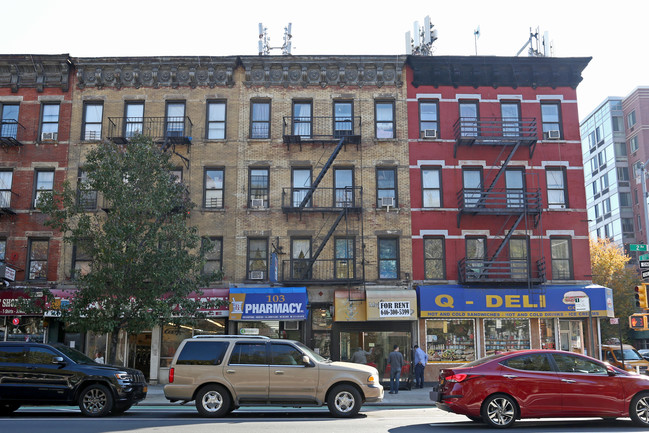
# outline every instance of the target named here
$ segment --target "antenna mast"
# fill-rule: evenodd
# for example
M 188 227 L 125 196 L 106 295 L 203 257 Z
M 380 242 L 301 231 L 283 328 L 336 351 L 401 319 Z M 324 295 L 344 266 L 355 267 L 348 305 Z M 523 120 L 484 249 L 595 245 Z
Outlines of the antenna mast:
M 411 55 L 421 55 L 432 56 L 432 44 L 438 39 L 437 34 L 437 30 L 433 30 L 434 25 L 432 24 L 429 16 L 426 16 L 424 20 L 424 24 L 421 28 L 418 21 L 413 22 L 413 35 L 409 31 L 405 33 L 406 50 L 406 54 Z
M 519 56 L 529 45 L 528 52 L 528 56 L 535 57 L 549 57 L 553 55 L 553 47 L 551 42 L 549 38 L 549 32 L 545 31 L 540 41 L 539 38 L 539 28 L 537 27 L 534 33 L 530 27 L 530 34 L 528 40 L 518 52 L 515 56 Z M 542 51 L 540 50 L 542 45 Z
M 292 23 L 289 22 L 287 26 L 284 29 L 283 45 L 280 47 L 272 47 L 270 44 L 270 38 L 267 33 L 267 28 L 264 27 L 262 23 L 259 23 L 259 34 L 258 49 L 259 55 L 270 55 L 270 51 L 276 49 L 282 49 L 282 55 L 291 55 L 292 43 L 291 41 L 292 37 Z

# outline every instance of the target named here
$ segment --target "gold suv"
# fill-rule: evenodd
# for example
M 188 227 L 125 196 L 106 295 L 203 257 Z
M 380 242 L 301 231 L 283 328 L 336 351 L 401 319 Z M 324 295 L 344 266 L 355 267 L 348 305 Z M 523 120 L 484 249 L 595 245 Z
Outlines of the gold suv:
M 265 405 L 299 407 L 327 405 L 332 415 L 338 417 L 354 417 L 359 411 L 362 403 L 382 401 L 383 389 L 379 382 L 378 371 L 373 367 L 365 365 L 331 361 L 320 356 L 300 342 L 256 336 L 211 336 L 184 340 L 176 351 L 169 373 L 169 383 L 164 388 L 165 397 L 172 402 L 194 400 L 199 414 L 208 417 L 220 417 L 241 406 L 254 406 Z

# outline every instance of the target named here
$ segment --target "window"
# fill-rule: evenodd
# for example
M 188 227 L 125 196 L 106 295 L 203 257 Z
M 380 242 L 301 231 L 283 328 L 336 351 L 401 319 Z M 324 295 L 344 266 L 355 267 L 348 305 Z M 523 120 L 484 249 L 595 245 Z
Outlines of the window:
M 334 168 L 334 207 L 353 207 L 355 202 L 354 199 L 354 172 L 352 168 Z
M 10 208 L 11 204 L 11 192 L 12 188 L 13 172 L 8 170 L 0 171 L 0 208 Z
M 176 183 L 182 183 L 183 179 L 183 172 L 182 168 L 177 168 L 170 171 L 171 176 L 174 178 Z
M 253 139 L 265 139 L 270 138 L 270 108 L 271 106 L 270 101 L 251 101 L 251 126 L 250 137 Z
M 101 102 L 84 102 L 83 123 L 83 133 L 82 140 L 90 141 L 101 140 L 102 130 L 103 103 Z
M 623 207 L 630 207 L 631 205 L 631 196 L 630 192 L 620 192 L 619 194 L 619 198 L 620 206 Z
M 78 174 L 78 186 L 77 188 L 78 202 L 81 207 L 86 210 L 95 210 L 97 207 L 97 191 L 90 189 L 88 185 L 87 172 L 82 169 L 79 169 Z
M 546 102 L 541 104 L 541 112 L 542 124 L 543 138 L 545 139 L 549 138 L 549 131 L 557 131 L 556 133 L 562 138 L 563 136 L 561 126 L 561 119 L 560 104 L 555 102 Z
M 628 182 L 629 180 L 629 172 L 628 167 L 618 167 L 617 170 L 617 175 L 618 181 L 624 181 Z
M 427 138 L 423 132 L 423 131 L 430 130 L 436 130 L 436 135 L 439 139 L 438 112 L 438 101 L 419 101 L 419 131 L 421 131 L 423 138 Z
M 513 208 L 520 208 L 524 206 L 525 202 L 525 188 L 524 173 L 522 169 L 506 169 L 505 173 L 506 193 L 506 202 L 508 207 Z
M 56 353 L 48 348 L 44 347 L 29 347 L 29 350 L 27 354 L 27 364 L 44 364 L 48 366 L 48 367 L 54 364 L 54 357 L 61 356 Z
M 291 241 L 291 273 L 292 279 L 301 280 L 306 280 L 311 278 L 309 267 L 309 260 L 311 256 L 311 238 L 293 238 Z
M 565 171 L 561 168 L 548 168 L 546 171 L 546 176 L 548 200 L 548 208 L 568 208 L 567 193 L 567 189 L 565 177 Z
M 608 191 L 609 184 L 608 175 L 603 175 L 605 176 L 600 177 L 600 188 L 603 194 L 607 193 Z
M 293 346 L 286 344 L 281 344 L 271 343 L 271 365 L 290 365 L 303 366 L 303 354 Z
M 580 357 L 568 354 L 560 354 L 552 353 L 551 355 L 556 363 L 558 368 L 559 372 L 563 373 L 596 375 L 607 376 L 609 371 L 602 365 L 593 361 Z
M 379 275 L 379 279 L 395 279 L 399 278 L 399 257 L 398 238 L 378 238 L 378 255 Z
M 462 136 L 478 136 L 478 122 L 479 118 L 478 103 L 477 101 L 465 101 L 459 103 L 460 131 Z
M 515 137 L 520 135 L 520 106 L 518 102 L 501 102 L 501 112 L 503 136 L 508 137 Z
M 237 343 L 234 348 L 230 357 L 229 363 L 230 365 L 245 364 L 263 365 L 267 364 L 266 347 L 266 343 Z
M 383 207 L 392 200 L 391 206 L 394 207 L 398 207 L 397 188 L 397 175 L 396 168 L 377 168 L 376 172 L 377 180 L 377 207 Z
M 527 238 L 511 238 L 509 242 L 509 256 L 512 279 L 524 280 L 527 279 L 529 273 L 528 258 L 528 242 Z
M 429 362 L 433 363 L 448 362 L 459 362 L 463 363 L 476 360 L 476 338 L 475 321 L 472 319 L 456 319 L 452 320 L 444 319 L 431 319 L 426 321 L 426 347 L 422 347 L 429 355 Z
M 292 173 L 292 207 L 296 208 L 301 206 L 302 202 L 306 197 L 311 188 L 311 168 L 293 168 Z M 311 199 L 305 204 L 306 208 L 311 206 Z
M 632 128 L 636 123 L 636 115 L 635 111 L 636 110 L 632 111 L 627 115 L 627 126 L 628 128 Z
M 336 279 L 353 279 L 355 276 L 355 238 L 336 238 L 334 244 L 335 242 L 334 252 L 335 256 L 334 261 L 334 275 Z
M 91 244 L 89 240 L 81 240 L 76 242 L 73 248 L 73 255 L 72 278 L 74 279 L 80 276 L 85 275 L 90 272 L 91 268 L 92 258 L 91 251 L 90 253 Z
M 619 132 L 624 130 L 623 124 L 622 117 L 617 116 L 613 116 L 612 119 L 612 128 L 614 132 Z
M 422 182 L 423 204 L 423 208 L 437 208 L 442 207 L 442 198 L 441 175 L 441 168 L 422 168 Z
M 224 208 L 224 169 L 209 168 L 205 169 L 204 180 L 205 189 L 204 192 L 204 208 Z
M 28 279 L 31 280 L 47 280 L 47 267 L 49 240 L 31 239 L 29 242 L 29 248 Z
M 222 238 L 218 237 L 212 237 L 208 238 L 202 238 L 203 246 L 210 246 L 209 250 L 206 251 L 205 258 L 205 264 L 203 268 L 203 273 L 206 274 L 219 273 L 222 269 Z
M 52 192 L 54 184 L 54 171 L 52 170 L 42 171 L 40 170 L 35 172 L 34 198 L 33 203 L 33 207 L 36 208 L 41 195 L 45 192 Z
M 464 207 L 476 207 L 478 204 L 482 195 L 482 168 L 462 168 L 463 178 L 463 201 Z
M 0 261 L 4 261 L 6 256 L 6 246 L 7 242 L 6 239 L 2 238 L 0 238 Z
M 572 279 L 571 253 L 570 238 L 564 237 L 551 237 L 550 241 L 551 243 L 551 255 L 552 277 L 555 280 L 568 280 Z
M 627 146 L 625 142 L 615 142 L 614 145 L 614 151 L 615 155 L 618 160 L 624 160 L 627 156 Z
M 208 102 L 207 107 L 207 124 L 206 128 L 207 132 L 207 139 L 213 140 L 220 139 L 225 139 L 226 135 L 226 101 L 218 101 L 216 102 Z
M 546 354 L 530 354 L 515 357 L 509 359 L 504 362 L 505 365 L 513 369 L 528 371 L 552 371 L 549 361 Z
M 302 102 L 293 102 L 293 135 L 299 136 L 306 139 L 311 138 L 312 132 L 312 103 L 307 101 Z
M 40 127 L 41 131 L 41 140 L 58 140 L 58 134 L 59 110 L 60 107 L 59 104 L 42 104 L 41 123 Z
M 611 207 L 610 198 L 607 198 L 602 201 L 603 212 L 605 217 L 609 217 L 605 214 L 609 214 L 611 211 Z
M 385 139 L 396 138 L 395 127 L 395 106 L 393 101 L 377 101 L 375 104 L 375 130 L 376 138 L 381 139 Z
M 165 137 L 181 137 L 185 136 L 185 102 L 167 102 L 166 110 L 165 127 L 166 134 Z
M 247 260 L 248 276 L 249 279 L 258 279 L 262 280 L 266 279 L 268 268 L 268 239 L 258 239 L 250 238 L 248 242 Z
M 229 342 L 206 341 L 202 341 L 190 341 L 185 344 L 176 362 L 177 365 L 220 365 L 223 361 L 226 352 L 229 346 Z
M 0 137 L 8 137 L 12 138 L 17 139 L 18 118 L 19 114 L 19 104 L 0 104 Z
M 426 280 L 445 280 L 445 261 L 444 238 L 440 237 L 431 237 L 429 238 L 424 238 L 424 271 Z
M 639 146 L 638 141 L 638 137 L 636 134 L 634 137 L 630 138 L 629 142 L 629 146 L 631 153 L 632 153 L 638 150 Z
M 353 103 L 350 101 L 335 101 L 333 109 L 334 111 L 334 137 L 338 138 L 340 137 L 352 135 L 354 134 L 353 115 Z
M 269 168 L 249 168 L 249 197 L 248 208 L 269 208 Z
M 621 219 L 622 227 L 622 232 L 626 234 L 632 234 L 634 231 L 634 223 L 632 218 L 623 218 Z
M 127 138 L 131 138 L 136 135 L 143 133 L 144 117 L 144 102 L 126 102 L 125 107 L 125 111 L 124 136 Z
M 466 257 L 466 272 L 468 279 L 479 278 L 482 273 L 486 257 L 486 237 L 468 237 L 465 239 Z

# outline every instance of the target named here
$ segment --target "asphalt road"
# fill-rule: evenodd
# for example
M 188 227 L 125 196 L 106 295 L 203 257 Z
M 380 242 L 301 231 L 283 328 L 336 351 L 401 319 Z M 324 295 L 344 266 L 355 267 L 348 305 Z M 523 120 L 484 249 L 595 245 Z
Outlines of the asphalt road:
M 371 433 L 423 433 L 448 432 L 457 433 L 498 431 L 470 421 L 465 417 L 447 413 L 431 407 L 364 407 L 359 417 L 348 419 L 331 418 L 326 408 L 293 409 L 279 408 L 251 408 L 239 409 L 223 419 L 210 419 L 200 418 L 192 404 L 184 407 L 156 406 L 134 407 L 123 415 L 96 419 L 83 417 L 77 409 L 72 407 L 22 408 L 12 416 L 0 418 L 1 432 L 6 433 L 98 433 L 121 432 L 156 433 L 212 433 L 219 431 L 230 433 L 267 433 L 306 432 L 313 433 L 336 432 Z M 508 432 L 542 433 L 589 432 L 618 432 L 646 431 L 632 425 L 629 419 L 610 421 L 598 419 L 519 420 Z

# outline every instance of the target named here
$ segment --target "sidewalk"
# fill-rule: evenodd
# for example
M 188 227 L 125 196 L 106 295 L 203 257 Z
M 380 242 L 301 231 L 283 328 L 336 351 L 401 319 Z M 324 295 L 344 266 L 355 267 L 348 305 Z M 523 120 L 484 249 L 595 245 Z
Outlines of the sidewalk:
M 383 401 L 378 403 L 367 403 L 366 406 L 375 406 L 379 405 L 390 406 L 434 406 L 434 402 L 429 399 L 429 392 L 433 389 L 429 386 L 425 386 L 424 388 L 420 389 L 413 388 L 412 390 L 402 389 L 396 394 L 389 394 L 386 388 Z M 141 406 L 168 405 L 180 405 L 179 402 L 172 403 L 164 397 L 163 385 L 149 385 L 146 399 L 138 404 Z

